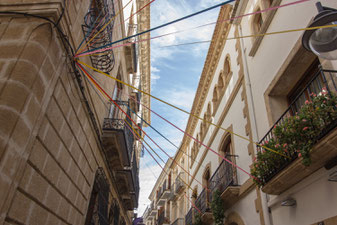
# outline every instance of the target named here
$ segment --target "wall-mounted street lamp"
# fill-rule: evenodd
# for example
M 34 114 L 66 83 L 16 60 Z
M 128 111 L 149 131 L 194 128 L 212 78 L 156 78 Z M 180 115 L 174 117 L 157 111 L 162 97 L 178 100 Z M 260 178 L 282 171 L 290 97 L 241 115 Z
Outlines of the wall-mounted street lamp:
M 305 31 L 302 37 L 302 43 L 305 48 L 320 57 L 331 60 L 337 60 L 337 27 L 330 27 L 328 28 L 324 28 L 309 30 Z M 320 2 L 317 2 L 316 5 L 318 13 L 315 17 L 313 22 L 308 27 L 313 27 L 329 25 L 337 25 L 337 9 L 335 9 L 323 6 Z

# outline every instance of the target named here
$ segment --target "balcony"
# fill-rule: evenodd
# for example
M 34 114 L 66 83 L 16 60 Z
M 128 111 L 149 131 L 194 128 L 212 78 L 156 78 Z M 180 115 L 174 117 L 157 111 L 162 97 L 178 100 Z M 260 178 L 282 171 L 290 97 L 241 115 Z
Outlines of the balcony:
M 157 205 L 159 206 L 163 206 L 165 204 L 166 200 L 168 200 L 170 196 L 170 189 L 167 184 L 167 180 L 165 180 L 158 194 L 158 200 Z
M 201 211 L 201 218 L 204 223 L 208 224 L 212 224 L 212 220 L 213 218 L 210 207 L 211 199 L 211 192 L 207 192 L 206 188 L 205 190 L 204 188 L 203 190 L 199 195 L 195 202 L 195 206 Z
M 170 190 L 170 194 L 168 198 L 169 201 L 174 201 L 177 195 L 175 193 L 175 187 L 174 189 L 175 183 L 171 185 Z
M 271 152 L 263 150 L 261 147 L 257 147 L 257 159 L 252 168 L 252 174 L 257 176 L 263 192 L 276 195 L 280 194 L 317 170 L 328 164 L 336 165 L 337 149 L 337 131 L 336 127 L 337 121 L 337 111 L 336 109 L 337 99 L 336 95 L 337 71 L 327 70 L 320 69 L 317 73 L 298 95 L 286 110 L 262 139 L 259 144 L 265 145 L 287 156 L 288 157 L 280 156 Z
M 170 225 L 184 225 L 184 219 L 182 218 L 178 218 Z
M 134 139 L 133 135 L 125 121 L 128 121 L 129 124 L 131 124 L 130 120 L 120 113 L 117 116 L 117 112 L 112 118 L 105 118 L 103 125 L 103 133 L 102 138 L 104 149 L 110 168 L 116 170 L 122 170 L 126 167 L 131 167 L 131 155 L 132 157 Z M 127 112 L 127 108 L 128 102 L 119 101 L 117 102 L 124 111 Z M 129 116 L 131 114 L 128 112 Z
M 169 224 L 169 220 L 166 216 L 165 218 L 165 213 L 163 210 L 160 214 L 159 212 L 157 223 L 157 225 Z
M 86 42 L 91 42 L 88 46 L 88 50 L 99 48 L 107 44 L 112 42 L 112 36 L 114 24 L 114 20 L 112 20 L 115 15 L 114 5 L 111 1 L 103 0 L 96 0 L 92 2 L 90 9 L 84 18 L 84 23 L 82 26 L 82 30 L 85 37 Z M 105 50 L 105 51 L 90 56 L 93 67 L 103 72 L 108 73 L 114 68 L 115 62 L 114 54 L 112 50 Z M 97 30 L 104 30 L 95 36 L 90 34 L 93 33 L 93 27 Z
M 211 190 L 210 197 L 210 201 L 212 201 L 212 193 L 218 189 L 221 194 L 221 198 L 223 199 L 224 203 L 224 208 L 226 209 L 230 207 L 236 203 L 239 199 L 240 187 L 237 183 L 236 176 L 235 177 L 233 166 L 229 163 L 223 160 L 216 170 L 213 174 L 210 180 L 210 185 L 209 189 Z
M 133 155 L 132 166 L 129 168 L 127 168 L 122 171 L 118 171 L 117 175 L 118 174 L 124 174 L 127 178 L 127 184 L 131 198 L 130 199 L 127 209 L 133 210 L 134 208 L 138 208 L 139 188 L 139 174 L 137 162 L 136 157 L 135 151 Z
M 159 211 L 155 208 L 154 203 L 152 200 L 151 205 L 149 213 L 149 216 L 153 217 L 157 217 L 156 216 L 158 212 Z
M 186 213 L 185 220 L 185 225 L 193 225 L 193 208 L 191 207 L 187 214 Z
M 185 186 L 184 181 L 185 179 L 184 172 L 180 172 L 178 176 L 175 181 L 175 193 L 177 194 L 181 193 L 184 190 Z

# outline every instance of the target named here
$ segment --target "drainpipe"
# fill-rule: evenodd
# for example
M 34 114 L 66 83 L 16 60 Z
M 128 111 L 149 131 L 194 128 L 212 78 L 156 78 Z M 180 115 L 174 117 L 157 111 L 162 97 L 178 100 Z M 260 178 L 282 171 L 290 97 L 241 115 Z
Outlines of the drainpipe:
M 240 39 L 239 38 L 240 42 L 241 52 L 243 60 L 244 74 L 245 84 L 247 92 L 247 101 L 249 113 L 250 121 L 251 119 L 252 130 L 252 134 L 253 140 L 260 140 L 260 138 L 258 132 L 256 118 L 256 114 L 253 96 L 250 79 L 249 70 L 247 60 L 247 56 L 245 52 L 245 47 L 244 38 Z M 264 214 L 264 218 L 266 225 L 273 225 L 271 211 L 268 207 L 268 202 L 269 196 L 266 194 L 261 192 L 262 206 Z M 239 30 L 239 36 L 243 36 L 242 28 L 241 24 L 238 24 Z

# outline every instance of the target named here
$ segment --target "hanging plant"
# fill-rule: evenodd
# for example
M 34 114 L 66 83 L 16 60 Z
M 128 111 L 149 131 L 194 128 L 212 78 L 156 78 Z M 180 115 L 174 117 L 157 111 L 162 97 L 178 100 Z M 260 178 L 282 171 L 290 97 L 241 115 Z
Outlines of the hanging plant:
M 214 219 L 215 225 L 223 225 L 223 221 L 225 217 L 224 211 L 223 202 L 221 198 L 220 192 L 221 191 L 217 190 L 213 193 L 213 198 L 211 203 L 211 207 Z
M 319 135 L 331 124 L 337 121 L 337 98 L 336 94 L 330 93 L 330 95 L 324 87 L 319 94 L 311 93 L 311 101 L 307 100 L 300 110 L 295 115 L 285 118 L 282 123 L 274 126 L 274 133 L 273 137 L 261 144 L 268 148 L 280 153 L 281 154 L 276 154 L 273 152 L 264 150 L 258 151 L 251 170 L 251 174 L 255 177 L 254 182 L 260 187 L 266 184 L 265 177 L 270 176 L 270 171 L 276 171 L 284 166 L 286 159 L 282 155 L 290 156 L 292 159 L 299 158 L 304 166 L 310 166 L 312 162 L 310 155 L 312 148 L 315 144 Z

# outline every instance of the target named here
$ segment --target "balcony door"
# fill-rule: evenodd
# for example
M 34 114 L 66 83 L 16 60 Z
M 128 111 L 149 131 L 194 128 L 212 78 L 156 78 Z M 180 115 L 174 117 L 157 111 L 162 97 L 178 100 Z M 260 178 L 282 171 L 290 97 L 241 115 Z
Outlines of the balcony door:
M 118 119 L 122 118 L 122 114 L 123 114 L 119 108 L 112 102 L 110 102 L 109 117 L 110 118 Z M 119 101 L 122 99 L 123 85 L 118 82 L 117 81 L 112 94 L 112 99 L 115 101 Z M 120 72 L 119 74 L 118 72 L 117 79 L 121 80 Z
M 211 189 L 210 184 L 210 180 L 211 176 L 210 172 L 210 168 L 207 168 L 205 172 L 204 171 L 203 179 L 203 183 L 205 194 L 205 196 L 206 200 L 205 198 L 206 204 L 205 202 L 206 208 L 206 210 L 210 208 L 211 197 L 211 193 L 208 191 Z
M 311 97 L 310 94 L 313 93 L 317 94 L 321 91 L 324 86 L 324 83 L 323 76 L 320 76 L 314 79 L 312 78 L 319 72 L 319 68 L 320 64 L 318 59 L 316 58 L 312 64 L 310 65 L 296 85 L 290 92 L 288 96 L 288 101 L 289 105 L 294 102 L 292 106 L 290 111 L 291 115 L 293 115 L 304 105 L 306 101 L 310 101 Z M 307 88 L 306 89 L 306 85 L 313 80 L 311 85 Z M 301 93 L 304 88 L 306 90 L 302 93 Z

